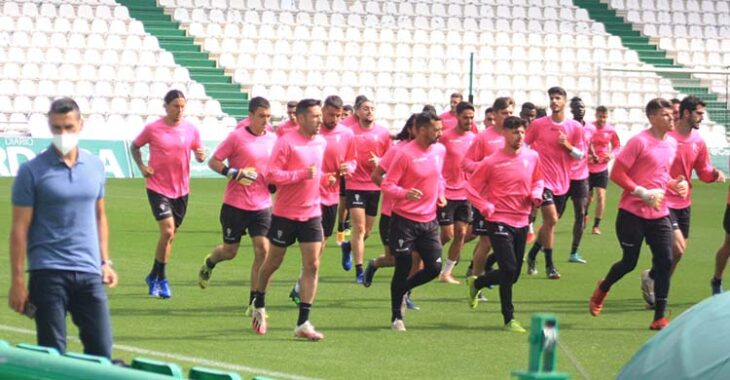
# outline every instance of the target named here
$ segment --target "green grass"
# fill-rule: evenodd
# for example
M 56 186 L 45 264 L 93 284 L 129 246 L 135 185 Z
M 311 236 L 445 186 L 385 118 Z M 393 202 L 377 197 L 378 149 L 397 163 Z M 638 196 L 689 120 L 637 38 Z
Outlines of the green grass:
M 251 247 L 247 240 L 235 260 L 216 266 L 210 289 L 202 290 L 197 287 L 197 272 L 204 256 L 220 241 L 218 214 L 224 186 L 223 180 L 193 180 L 188 215 L 174 243 L 172 259 L 167 269 L 175 297 L 166 301 L 148 298 L 144 278 L 150 269 L 158 233 L 140 180 L 109 180 L 107 188 L 107 203 L 111 232 L 111 255 L 121 279 L 118 288 L 109 290 L 115 343 L 124 345 L 310 377 L 333 379 L 366 378 L 509 378 L 511 369 L 527 369 L 527 335 L 502 332 L 497 290 L 487 292 L 489 300 L 473 312 L 467 305 L 465 287 L 434 282 L 414 291 L 414 299 L 422 309 L 406 314 L 407 333 L 389 331 L 389 292 L 390 268 L 379 271 L 370 289 L 354 284 L 354 273 L 341 271 L 339 250 L 332 243 L 323 256 L 319 290 L 311 316 L 312 321 L 327 337 L 320 343 L 294 341 L 291 334 L 298 314 L 287 295 L 299 269 L 299 247 L 293 246 L 267 294 L 267 309 L 270 314 L 268 335 L 259 337 L 250 330 L 250 320 L 242 315 L 248 294 Z M 623 365 L 654 332 L 647 330 L 653 314 L 644 308 L 639 289 L 639 270 L 632 272 L 614 287 L 599 318 L 589 316 L 586 303 L 597 281 L 621 255 L 613 227 L 618 189 L 612 185 L 601 237 L 586 234 L 581 251 L 589 265 L 567 264 L 572 214 L 570 206 L 557 231 L 556 258 L 563 277 L 560 281 L 547 281 L 541 264 L 539 276 L 523 276 L 514 288 L 516 316 L 527 328 L 532 314 L 540 312 L 556 313 L 560 324 L 559 370 L 571 373 L 573 378 L 583 378 L 574 364 L 568 359 L 566 348 L 592 379 L 613 378 Z M 709 295 L 709 279 L 713 272 L 714 254 L 723 239 L 721 224 L 727 191 L 724 185 L 696 185 L 690 247 L 673 280 L 668 308 L 674 317 Z M 31 321 L 6 309 L 0 315 L 1 325 L 34 329 Z M 34 336 L 0 329 L 0 337 L 14 343 L 35 341 Z M 0 206 L 0 231 L 9 231 L 10 201 Z M 367 241 L 367 259 L 382 253 L 377 235 Z M 0 192 L 9 197 L 11 179 L 0 179 Z M 648 268 L 650 255 L 645 246 L 638 268 Z M 0 278 L 0 288 L 8 289 L 8 267 Z M 117 349 L 114 355 L 129 360 L 137 355 Z M 0 246 L 7 247 L 7 234 L 0 235 Z M 470 259 L 473 243 L 466 247 L 464 257 Z M 81 351 L 80 344 L 71 341 L 70 350 Z M 462 263 L 454 272 L 461 276 L 466 268 Z M 7 304 L 6 291 L 2 291 L 0 304 Z M 186 369 L 195 362 L 176 361 Z M 248 378 L 256 374 L 241 373 Z

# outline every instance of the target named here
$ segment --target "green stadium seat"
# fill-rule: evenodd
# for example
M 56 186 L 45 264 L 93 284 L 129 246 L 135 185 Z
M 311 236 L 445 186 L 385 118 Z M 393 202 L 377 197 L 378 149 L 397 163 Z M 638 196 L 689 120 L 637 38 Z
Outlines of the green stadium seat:
M 33 351 L 49 354 L 50 355 L 59 356 L 60 354 L 56 349 L 52 348 L 35 345 L 23 343 L 21 343 L 16 345 L 17 348 Z
M 99 364 L 106 365 L 112 365 L 112 362 L 108 358 L 100 356 L 84 354 L 72 352 L 68 352 L 63 355 L 70 358 L 72 358 L 87 361 Z
M 131 366 L 132 368 L 144 371 L 149 372 L 166 375 L 179 379 L 184 379 L 183 373 L 181 369 L 178 365 L 171 363 L 167 363 L 159 361 L 143 358 L 136 358 L 132 361 Z
M 192 367 L 189 372 L 189 379 L 192 380 L 241 380 L 242 378 L 237 374 L 233 372 L 228 372 L 202 367 Z

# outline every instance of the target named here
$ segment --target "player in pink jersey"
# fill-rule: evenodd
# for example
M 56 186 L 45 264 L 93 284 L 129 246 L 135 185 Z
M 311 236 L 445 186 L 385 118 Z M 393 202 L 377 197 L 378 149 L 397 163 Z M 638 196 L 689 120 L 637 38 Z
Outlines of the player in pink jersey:
M 348 267 L 351 267 L 351 246 L 349 241 L 346 241 L 347 237 L 351 236 L 351 223 L 346 200 L 346 180 L 345 176 L 341 176 L 340 181 L 340 190 L 339 197 L 337 233 L 336 236 L 337 244 L 340 245 L 343 253 L 343 258 L 346 257 Z M 357 122 L 357 117 L 351 104 L 343 106 L 343 117 L 340 123 L 351 129 Z M 358 95 L 355 100 L 355 104 L 359 103 L 363 100 L 368 99 L 363 95 Z
M 467 188 L 468 198 L 486 219 L 486 227 L 500 268 L 479 276 L 469 276 L 466 281 L 469 288 L 469 303 L 472 308 L 476 308 L 478 304 L 478 293 L 481 288 L 499 285 L 501 307 L 505 330 L 523 333 L 527 331 L 514 319 L 514 307 L 512 303 L 512 288 L 519 278 L 525 250 L 530 214 L 534 206 L 539 206 L 542 201 L 543 183 L 538 166 L 539 161 L 538 154 L 523 145 L 527 122 L 515 116 L 510 116 L 504 121 L 503 132 L 505 143 L 503 149 L 482 160 L 468 181 Z
M 560 275 L 554 265 L 552 256 L 555 230 L 557 222 L 564 209 L 570 184 L 570 172 L 574 160 L 581 160 L 585 154 L 581 149 L 583 142 L 582 126 L 575 121 L 567 118 L 565 112 L 567 92 L 561 87 L 553 87 L 548 90 L 550 101 L 551 116 L 536 119 L 527 129 L 525 142 L 540 155 L 540 171 L 545 182 L 543 200 L 541 206 L 543 226 L 538 230 L 538 238 L 528 254 L 528 274 L 533 275 L 537 273 L 535 261 L 538 252 L 544 247 L 547 277 L 551 279 L 559 279 Z
M 375 123 L 375 107 L 373 103 L 365 98 L 355 106 L 358 119 L 358 123 L 352 127 L 355 137 L 355 145 L 357 149 L 357 166 L 352 176 L 346 180 L 347 198 L 347 206 L 352 222 L 351 248 L 356 268 L 356 282 L 362 285 L 364 278 L 363 266 L 364 256 L 364 242 L 371 233 L 377 212 L 380 195 L 379 187 L 372 182 L 371 175 L 381 158 L 389 148 L 391 143 L 390 135 L 387 129 Z M 349 270 L 351 265 L 348 251 L 343 248 L 343 269 Z
M 390 251 L 389 243 L 390 231 L 390 223 L 392 212 L 392 206 L 393 200 L 387 194 L 383 193 L 381 204 L 381 210 L 378 230 L 381 242 L 384 248 L 384 254 L 374 259 L 369 260 L 365 271 L 363 285 L 366 287 L 370 287 L 377 269 L 395 266 L 395 260 Z M 393 139 L 398 142 L 391 146 L 372 173 L 372 181 L 380 187 L 387 171 L 390 166 L 394 157 L 398 151 L 415 137 L 415 118 L 417 114 L 412 114 L 406 122 L 402 129 Z M 422 261 L 418 253 L 414 251 L 411 255 L 413 260 L 409 277 L 419 271 L 423 266 Z M 405 301 L 407 309 L 420 310 L 410 299 L 411 292 L 406 292 Z
M 671 98 L 670 101 L 672 105 L 673 113 L 673 118 L 675 125 L 679 122 L 680 116 L 680 108 L 681 102 L 680 100 L 676 98 Z
M 495 116 L 492 107 L 487 107 L 489 108 L 485 109 L 485 113 L 483 122 L 484 126 L 484 130 L 488 129 L 494 125 L 494 120 Z
M 527 122 L 528 126 L 536 119 L 537 115 L 537 108 L 532 102 L 526 102 L 522 104 L 519 116 L 521 118 Z M 537 209 L 533 209 L 530 215 L 530 221 L 529 228 L 527 236 L 527 244 L 531 244 L 534 242 L 535 238 L 533 223 L 536 217 Z
M 596 200 L 596 206 L 592 234 L 601 235 L 600 224 L 605 209 L 606 191 L 608 184 L 608 164 L 618 153 L 621 146 L 619 138 L 613 126 L 607 123 L 608 115 L 608 109 L 604 106 L 597 107 L 595 116 L 596 120 L 592 126 L 593 133 L 588 148 L 589 190 L 589 195 L 587 211 L 592 201 L 593 191 L 595 188 Z
M 455 284 L 461 283 L 453 277 L 452 270 L 458 261 L 468 233 L 468 227 L 472 220 L 472 208 L 466 198 L 466 184 L 467 174 L 462 168 L 462 161 L 469 150 L 476 136 L 470 129 L 474 119 L 475 108 L 471 103 L 461 102 L 456 106 L 457 118 L 456 126 L 444 132 L 439 141 L 446 147 L 446 154 L 443 165 L 443 175 L 445 182 L 445 194 L 447 201 L 447 205 L 437 210 L 438 220 L 441 230 L 441 242 L 443 246 L 451 241 L 448 253 L 448 258 L 439 277 L 440 282 Z
M 272 275 L 280 266 L 288 247 L 298 239 L 302 257 L 302 265 L 301 286 L 298 322 L 293 334 L 297 337 L 316 341 L 324 338 L 323 334 L 317 332 L 309 321 L 309 315 L 316 293 L 318 280 L 319 258 L 323 238 L 321 218 L 320 184 L 334 185 L 337 176 L 322 173 L 322 163 L 327 141 L 319 134 L 322 120 L 322 113 L 319 100 L 304 99 L 297 103 L 296 114 L 297 123 L 300 127 L 298 131 L 286 134 L 277 141 L 267 168 L 267 177 L 278 189 L 273 208 L 271 224 L 268 235 L 271 244 L 270 251 L 260 269 L 252 316 L 252 328 L 258 334 L 264 335 L 267 330 L 265 306 L 265 295 Z
M 730 258 L 730 192 L 729 190 L 723 221 L 723 228 L 725 232 L 725 238 L 723 243 L 716 253 L 715 264 L 715 273 L 711 281 L 711 291 L 714 296 L 723 292 L 722 281 L 722 277 L 729 258 Z
M 287 115 L 288 119 L 284 122 L 276 127 L 276 136 L 280 137 L 289 132 L 297 130 L 299 127 L 296 120 L 295 109 L 296 111 L 297 101 L 289 101 L 287 104 Z
M 457 107 L 459 103 L 464 102 L 463 97 L 460 93 L 453 93 L 450 98 L 450 110 L 439 115 L 441 119 L 443 128 L 443 133 L 451 129 L 457 127 L 459 120 L 459 116 L 458 112 Z M 472 118 L 470 126 L 470 131 L 475 134 L 479 133 L 477 125 Z M 426 107 L 424 107 L 424 112 L 426 111 Z M 435 114 L 435 107 L 434 112 Z
M 503 122 L 513 114 L 515 102 L 511 97 L 500 97 L 495 100 L 491 108 L 494 115 L 494 124 L 489 128 L 483 131 L 475 138 L 474 142 L 467 152 L 462 163 L 462 167 L 468 176 L 476 169 L 482 160 L 500 150 L 504 147 L 505 141 L 503 130 Z M 480 238 L 474 249 L 473 258 L 467 275 L 479 275 L 485 270 L 485 266 L 490 267 L 497 262 L 494 256 L 489 261 L 487 256 L 491 249 L 491 245 L 486 228 L 486 221 L 477 209 L 473 212 L 472 233 Z
M 197 128 L 183 119 L 186 100 L 183 93 L 178 90 L 171 90 L 164 97 L 165 116 L 157 121 L 146 126 L 130 145 L 131 154 L 140 171 L 145 178 L 148 197 L 153 215 L 158 223 L 160 235 L 155 252 L 155 257 L 152 269 L 146 279 L 149 289 L 148 293 L 154 297 L 170 298 L 172 294 L 165 272 L 165 267 L 170 257 L 173 239 L 185 216 L 188 201 L 191 151 L 198 162 L 203 162 L 206 155 Z M 147 165 L 143 164 L 140 148 L 149 143 L 149 159 Z
M 206 256 L 198 275 L 198 284 L 203 290 L 208 286 L 213 269 L 220 262 L 235 259 L 243 236 L 248 232 L 251 237 L 254 256 L 250 274 L 251 284 L 247 313 L 250 317 L 251 306 L 258 281 L 258 273 L 269 249 L 269 242 L 266 236 L 271 222 L 271 199 L 266 180 L 266 167 L 276 140 L 276 135 L 265 130 L 272 114 L 270 103 L 263 97 L 254 97 L 249 101 L 250 125 L 234 130 L 218 147 L 208 163 L 210 169 L 229 178 L 226 188 L 219 218 L 222 230 L 223 244 L 216 246 L 210 254 Z
M 406 293 L 412 289 L 428 282 L 440 274 L 442 246 L 438 234 L 438 224 L 436 220 L 436 206 L 446 206 L 444 183 L 441 175 L 445 150 L 442 144 L 437 144 L 442 127 L 438 116 L 426 112 L 417 115 L 415 121 L 416 135 L 414 140 L 406 144 L 394 157 L 382 186 L 383 191 L 393 198 L 390 238 L 390 250 L 395 259 L 395 269 L 391 285 L 391 328 L 396 331 L 405 331 L 402 307 Z M 411 254 L 413 250 L 417 251 L 423 260 L 424 268 L 408 278 L 412 263 Z
M 677 140 L 677 153 L 670 170 L 670 177 L 676 177 L 683 176 L 689 183 L 688 193 L 684 198 L 672 190 L 666 193 L 665 198 L 674 232 L 674 241 L 672 253 L 672 265 L 669 273 L 671 278 L 678 263 L 684 255 L 689 238 L 692 188 L 691 181 L 693 169 L 701 181 L 708 183 L 725 181 L 724 173 L 712 166 L 706 144 L 697 130 L 702 122 L 705 111 L 705 103 L 695 96 L 687 96 L 681 101 L 680 110 L 680 120 L 673 130 L 667 134 Z M 647 269 L 641 274 L 641 287 L 643 296 L 649 306 L 654 304 L 653 280 L 656 271 Z
M 574 212 L 574 221 L 572 233 L 572 243 L 568 261 L 572 263 L 579 263 L 584 264 L 588 262 L 578 253 L 578 249 L 583 236 L 583 232 L 586 224 L 587 216 L 587 208 L 589 189 L 588 155 L 584 155 L 581 159 L 573 160 L 570 172 L 570 185 L 567 195 L 572 201 Z M 570 110 L 574 120 L 578 123 L 582 137 L 580 146 L 578 147 L 583 153 L 587 152 L 593 129 L 590 124 L 585 122 L 584 118 L 585 114 L 585 105 L 580 97 L 572 97 L 570 104 Z M 562 213 L 560 213 L 558 218 L 562 218 Z
M 667 100 L 659 98 L 650 101 L 645 108 L 651 127 L 632 137 L 619 154 L 611 172 L 611 180 L 623 189 L 619 204 L 619 209 L 616 224 L 616 232 L 623 254 L 622 259 L 613 265 L 604 279 L 599 282 L 589 302 L 589 310 L 592 315 L 598 316 L 603 308 L 604 301 L 612 285 L 635 268 L 644 239 L 651 249 L 654 264 L 656 287 L 656 297 L 654 317 L 649 329 L 659 330 L 667 326 L 668 320 L 664 317 L 670 283 L 671 253 L 673 241 L 672 227 L 664 194 L 669 191 L 675 191 L 681 196 L 687 196 L 688 183 L 681 177 L 671 178 L 669 171 L 676 154 L 677 141 L 667 134 L 674 128 L 671 104 Z
M 320 254 L 321 258 L 327 240 L 333 233 L 336 220 L 339 201 L 339 181 L 346 176 L 351 175 L 354 171 L 356 163 L 355 156 L 354 135 L 351 129 L 339 123 L 342 114 L 343 102 L 339 96 L 333 95 L 326 98 L 322 110 L 322 127 L 319 132 L 325 139 L 327 143 L 322 165 L 322 172 L 329 176 L 333 176 L 338 180 L 332 185 L 323 182 L 320 187 L 323 239 Z M 298 305 L 300 301 L 299 291 L 301 282 L 299 278 L 289 295 L 293 302 Z

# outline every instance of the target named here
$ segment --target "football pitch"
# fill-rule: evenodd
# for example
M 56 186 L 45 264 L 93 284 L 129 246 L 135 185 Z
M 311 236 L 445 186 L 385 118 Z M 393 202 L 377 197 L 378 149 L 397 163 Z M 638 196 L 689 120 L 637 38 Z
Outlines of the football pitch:
M 117 288 L 109 290 L 115 345 L 114 356 L 128 361 L 138 356 L 174 362 L 188 369 L 195 365 L 224 368 L 241 373 L 246 379 L 258 374 L 274 378 L 367 379 L 392 378 L 425 379 L 508 379 L 512 370 L 526 370 L 528 357 L 527 335 L 501 331 L 502 319 L 499 309 L 498 290 L 484 290 L 489 301 L 472 310 L 467 305 L 465 285 L 447 285 L 436 281 L 414 290 L 412 299 L 422 309 L 406 313 L 407 333 L 390 331 L 389 288 L 392 269 L 379 270 L 370 289 L 355 283 L 354 273 L 341 270 L 339 248 L 331 241 L 322 259 L 319 288 L 310 320 L 326 336 L 323 342 L 296 341 L 292 335 L 298 312 L 287 296 L 299 272 L 300 257 L 297 245 L 291 247 L 281 268 L 275 275 L 266 298 L 270 316 L 268 335 L 258 336 L 250 329 L 250 319 L 243 315 L 248 296 L 250 263 L 252 256 L 250 240 L 245 236 L 238 258 L 216 266 L 209 289 L 199 289 L 196 276 L 204 257 L 222 239 L 218 217 L 225 183 L 223 179 L 193 179 L 187 218 L 178 233 L 167 273 L 174 294 L 171 300 L 150 299 L 144 279 L 151 267 L 158 234 L 141 180 L 108 180 L 106 198 L 110 229 L 110 254 L 121 280 Z M 612 183 L 601 235 L 590 235 L 591 218 L 580 252 L 590 262 L 585 265 L 567 263 L 572 224 L 572 208 L 570 204 L 556 234 L 555 259 L 563 278 L 555 282 L 545 277 L 543 256 L 538 256 L 538 276 L 522 275 L 514 290 L 515 317 L 527 328 L 534 313 L 553 313 L 559 318 L 558 370 L 570 373 L 572 378 L 612 379 L 640 346 L 656 333 L 648 329 L 653 313 L 645 308 L 639 288 L 639 272 L 650 265 L 650 251 L 644 246 L 638 268 L 616 284 L 609 295 L 600 318 L 589 316 L 587 302 L 597 282 L 621 255 L 614 231 L 618 190 Z M 725 236 L 721 226 L 727 195 L 727 185 L 694 183 L 691 236 L 686 254 L 672 280 L 668 310 L 672 319 L 710 294 L 709 280 L 714 270 L 714 254 Z M 7 306 L 9 268 L 5 264 L 0 279 L 0 338 L 14 343 L 35 343 L 32 321 L 11 311 Z M 11 207 L 9 202 L 12 179 L 4 178 L 0 180 L 0 193 L 6 194 L 0 210 L 0 247 L 8 247 Z M 366 245 L 366 258 L 373 258 L 383 253 L 376 229 Z M 462 281 L 474 242 L 468 244 L 454 273 Z M 78 340 L 70 340 L 69 350 L 82 352 Z M 76 330 L 70 326 L 69 335 L 76 336 Z

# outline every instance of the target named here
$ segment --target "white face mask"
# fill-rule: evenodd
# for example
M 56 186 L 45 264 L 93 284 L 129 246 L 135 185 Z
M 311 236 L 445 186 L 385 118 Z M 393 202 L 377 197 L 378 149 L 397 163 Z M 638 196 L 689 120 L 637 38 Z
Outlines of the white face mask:
M 65 133 L 63 134 L 54 134 L 52 142 L 55 147 L 65 156 L 75 148 L 78 144 L 78 133 Z

